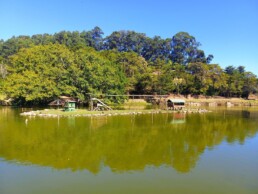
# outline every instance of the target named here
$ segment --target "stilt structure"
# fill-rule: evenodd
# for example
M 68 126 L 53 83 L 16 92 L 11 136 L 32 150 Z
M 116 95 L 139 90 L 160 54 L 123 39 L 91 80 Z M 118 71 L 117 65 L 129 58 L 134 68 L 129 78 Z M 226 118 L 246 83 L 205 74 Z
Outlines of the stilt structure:
M 100 100 L 96 98 L 91 98 L 91 102 L 93 105 L 93 110 L 97 111 L 106 110 L 112 110 L 112 108 L 108 106 Z M 94 101 L 96 101 L 96 105 L 94 108 Z

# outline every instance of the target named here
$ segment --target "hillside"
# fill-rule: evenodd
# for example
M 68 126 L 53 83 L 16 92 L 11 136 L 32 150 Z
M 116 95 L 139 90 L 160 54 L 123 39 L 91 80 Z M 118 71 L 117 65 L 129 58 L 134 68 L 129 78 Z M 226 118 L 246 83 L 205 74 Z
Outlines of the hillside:
M 53 35 L 47 34 L 39 34 L 31 36 L 22 36 L 14 37 L 5 41 L 0 41 L 0 95 L 13 100 L 17 104 L 45 104 L 61 95 L 71 96 L 85 102 L 91 96 L 100 96 L 104 94 L 171 94 L 216 96 L 231 97 L 241 97 L 246 98 L 251 94 L 256 94 L 258 90 L 258 80 L 256 75 L 251 72 L 246 71 L 244 66 L 229 66 L 224 69 L 218 64 L 212 64 L 213 54 L 206 55 L 205 51 L 201 50 L 199 42 L 187 32 L 180 32 L 169 38 L 163 39 L 158 36 L 151 38 L 142 33 L 131 31 L 116 31 L 105 37 L 99 26 L 89 31 L 77 32 L 62 31 Z M 125 98 L 112 98 L 108 101 L 122 102 Z

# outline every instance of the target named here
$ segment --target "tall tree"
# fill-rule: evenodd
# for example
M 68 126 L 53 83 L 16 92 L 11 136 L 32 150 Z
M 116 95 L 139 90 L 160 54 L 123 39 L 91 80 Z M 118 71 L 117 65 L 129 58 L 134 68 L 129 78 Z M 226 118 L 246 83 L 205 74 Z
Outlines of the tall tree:
M 245 67 L 243 66 L 238 66 L 237 69 L 239 72 L 240 73 L 242 74 L 245 73 Z
M 108 58 L 104 57 L 98 52 L 91 48 L 81 49 L 75 52 L 76 58 L 75 62 L 80 71 L 73 75 L 77 77 L 80 81 L 77 87 L 80 91 L 85 93 L 90 92 L 90 93 L 113 94 L 124 94 L 125 90 L 125 77 L 119 65 L 115 63 Z
M 109 50 L 116 49 L 121 52 L 123 51 L 124 52 L 133 51 L 139 54 L 141 54 L 143 49 L 144 42 L 146 38 L 146 35 L 142 33 L 137 33 L 133 31 L 116 31 L 111 34 L 111 35 L 106 37 L 104 41 L 104 49 Z
M 233 75 L 236 71 L 236 68 L 234 66 L 230 65 L 229 67 L 228 65 L 225 69 L 225 73 L 229 75 Z
M 226 96 L 230 97 L 234 96 L 239 97 L 241 97 L 242 93 L 243 86 L 244 82 L 244 74 L 239 72 L 239 70 L 233 66 L 227 66 L 225 69 L 225 73 L 226 73 L 228 77 L 227 79 L 227 83 Z
M 211 84 L 209 86 L 209 90 L 208 88 L 207 94 L 212 96 L 215 95 L 223 94 L 226 88 L 227 83 L 226 82 L 226 76 L 222 68 L 217 64 L 211 64 L 207 66 L 209 67 L 209 76 L 211 80 Z
M 103 37 L 104 33 L 101 28 L 97 27 L 96 27 L 91 31 L 92 37 L 92 38 L 94 41 L 94 43 L 92 47 L 96 49 L 96 50 L 100 50 L 102 48 L 103 42 Z
M 200 43 L 196 41 L 195 37 L 194 37 L 190 35 L 186 32 L 180 32 L 173 36 L 171 44 L 172 49 L 171 56 L 171 60 L 174 62 L 185 65 L 192 62 L 200 62 L 205 63 L 208 61 L 207 60 L 205 56 L 204 51 L 198 49 L 198 48 L 201 44 Z M 210 55 L 208 62 L 210 62 L 212 57 Z
M 126 77 L 127 85 L 126 83 L 126 88 L 125 88 L 127 93 L 137 93 L 140 91 L 137 91 L 136 86 L 138 87 L 140 83 L 138 82 L 143 81 L 143 77 L 148 73 L 148 64 L 145 59 L 136 53 L 134 52 L 127 52 L 107 51 L 102 51 L 102 55 L 106 57 L 110 60 L 117 64 Z
M 207 64 L 203 63 L 191 63 L 187 65 L 187 69 L 189 73 L 193 76 L 194 80 L 193 84 L 191 88 L 191 93 L 196 94 L 202 94 L 206 95 L 210 85 L 212 84 L 212 80 L 210 78 L 209 66 Z
M 3 58 L 8 58 L 8 56 L 12 55 L 19 51 L 19 49 L 23 48 L 27 48 L 35 44 L 33 43 L 32 38 L 31 40 L 29 36 L 19 36 L 17 37 L 13 36 L 13 37 L 5 41 L 0 48 L 2 48 L 1 53 L 0 51 L 0 56 L 5 57 Z
M 255 75 L 251 72 L 243 72 L 244 76 L 244 81 L 242 93 L 242 97 L 246 97 L 246 98 L 250 95 L 248 94 L 257 93 L 258 91 L 258 80 L 256 75 Z
M 170 55 L 171 49 L 171 43 L 170 45 L 171 39 L 163 39 L 159 36 L 154 36 L 154 38 L 147 38 L 145 39 L 142 51 L 140 54 L 147 60 L 152 61 L 152 62 L 158 59 L 167 60 L 168 60 Z

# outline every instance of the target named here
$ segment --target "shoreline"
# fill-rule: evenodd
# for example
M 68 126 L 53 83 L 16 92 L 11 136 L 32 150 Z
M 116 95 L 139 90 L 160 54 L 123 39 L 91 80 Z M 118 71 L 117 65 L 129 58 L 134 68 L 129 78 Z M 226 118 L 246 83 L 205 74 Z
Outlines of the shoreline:
M 171 98 L 173 98 L 177 99 L 177 98 L 185 100 L 186 104 L 186 105 L 191 106 L 230 106 L 258 106 L 258 96 L 257 99 L 253 99 L 235 98 L 227 98 L 218 96 L 216 97 L 201 96 L 197 97 L 186 97 L 182 95 L 172 95 Z M 138 99 L 129 99 L 123 104 L 114 106 L 126 106 L 130 107 L 132 106 L 138 108 L 136 107 L 149 104 L 144 99 L 140 98 Z M 0 106 L 12 106 L 12 100 L 10 99 L 6 100 L 0 99 Z
M 190 106 L 193 106 L 198 104 L 202 106 L 258 106 L 258 100 L 250 100 L 239 98 L 201 98 L 197 99 L 191 98 L 193 99 L 184 99 L 186 100 L 186 104 Z
M 48 109 L 32 111 L 20 113 L 21 116 L 30 116 L 37 117 L 35 116 L 42 117 L 91 117 L 112 116 L 132 115 L 151 114 L 156 114 L 173 113 L 177 113 L 188 114 L 197 113 L 201 114 L 203 113 L 212 112 L 211 111 L 204 109 L 194 108 L 196 109 L 192 109 L 172 110 L 156 110 L 152 109 L 148 110 L 121 110 L 101 111 L 91 111 L 87 110 L 77 109 L 73 111 L 66 112 L 60 109 L 56 110 L 57 109 Z

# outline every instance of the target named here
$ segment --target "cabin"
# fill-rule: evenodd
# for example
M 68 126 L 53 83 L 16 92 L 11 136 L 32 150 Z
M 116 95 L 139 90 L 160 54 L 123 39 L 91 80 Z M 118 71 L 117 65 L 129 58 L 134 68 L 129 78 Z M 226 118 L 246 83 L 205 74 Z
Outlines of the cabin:
M 66 102 L 76 101 L 74 98 L 65 96 L 60 96 L 60 97 L 53 101 L 48 104 L 50 106 L 59 108 L 60 107 L 64 107 L 66 104 Z M 69 106 L 68 104 L 67 106 Z
M 185 108 L 185 100 L 179 99 L 167 99 L 166 101 L 167 105 L 167 109 L 176 110 L 183 110 L 181 109 Z
M 74 101 L 68 100 L 67 102 L 66 100 L 64 107 L 64 111 L 74 111 L 76 107 L 76 101 Z

